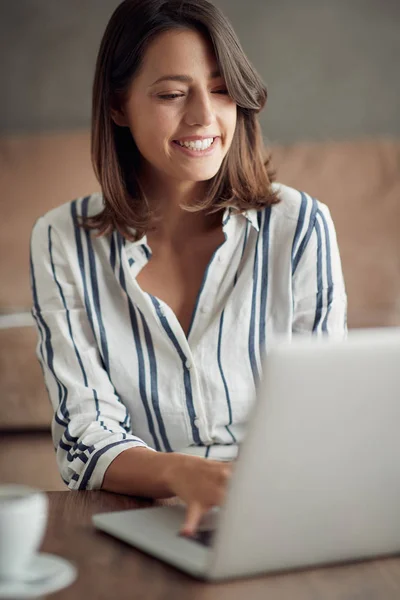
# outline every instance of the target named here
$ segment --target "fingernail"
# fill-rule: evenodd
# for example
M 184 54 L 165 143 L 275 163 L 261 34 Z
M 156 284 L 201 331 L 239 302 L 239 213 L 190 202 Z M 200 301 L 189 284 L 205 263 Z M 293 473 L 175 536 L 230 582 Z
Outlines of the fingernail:
M 186 536 L 189 537 L 193 535 L 193 532 L 192 531 L 187 529 L 183 529 L 182 531 L 181 529 L 181 534 L 182 536 Z

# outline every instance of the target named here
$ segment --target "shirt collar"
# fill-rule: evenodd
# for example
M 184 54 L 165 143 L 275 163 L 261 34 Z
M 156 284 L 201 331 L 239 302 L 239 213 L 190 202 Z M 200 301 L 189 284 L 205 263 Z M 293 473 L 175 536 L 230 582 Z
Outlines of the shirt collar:
M 250 210 L 245 211 L 244 215 L 254 228 L 258 233 L 259 231 L 259 226 L 258 215 L 257 217 L 258 211 L 255 209 L 248 209 Z
M 222 224 L 223 230 L 226 236 L 230 232 L 233 225 L 233 220 L 246 218 L 257 232 L 259 232 L 259 224 L 257 216 L 258 212 L 256 209 L 249 209 L 241 213 L 236 211 L 233 207 L 228 207 L 224 210 Z M 133 252 L 136 251 L 133 249 L 139 248 L 145 257 L 147 262 L 151 256 L 151 250 L 148 244 L 146 235 L 136 241 L 123 244 Z
M 259 225 L 257 215 L 257 209 L 250 209 L 241 213 L 236 212 L 233 207 L 227 207 L 224 212 L 222 222 L 224 231 L 231 217 L 246 218 L 257 232 L 259 231 Z

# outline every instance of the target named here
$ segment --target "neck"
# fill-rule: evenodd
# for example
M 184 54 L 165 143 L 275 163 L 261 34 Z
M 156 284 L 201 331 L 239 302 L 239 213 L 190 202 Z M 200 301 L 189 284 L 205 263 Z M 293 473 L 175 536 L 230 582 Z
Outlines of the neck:
M 206 233 L 221 223 L 221 214 L 206 215 L 203 211 L 192 213 L 181 207 L 194 205 L 206 193 L 206 182 L 177 181 L 171 179 L 160 181 L 155 178 L 143 176 L 140 180 L 150 206 L 155 213 L 156 218 L 155 227 L 150 236 L 159 240 L 175 242 L 179 240 L 183 242 L 187 239 Z

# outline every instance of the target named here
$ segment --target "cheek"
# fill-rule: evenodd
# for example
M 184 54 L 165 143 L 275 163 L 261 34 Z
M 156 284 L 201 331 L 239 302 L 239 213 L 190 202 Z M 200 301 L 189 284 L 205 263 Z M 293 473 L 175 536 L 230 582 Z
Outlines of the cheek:
M 169 137 L 172 133 L 175 120 L 174 111 L 162 105 L 150 105 L 145 102 L 141 102 L 130 107 L 130 128 L 133 136 L 139 146 L 143 145 L 147 146 L 151 144 L 154 146 L 162 144 L 164 139 Z
M 175 121 L 172 117 L 170 111 L 153 110 L 148 114 L 146 119 L 142 119 L 137 129 L 137 133 L 134 137 L 141 153 L 149 159 L 150 156 L 156 157 L 156 155 L 164 156 L 166 151 L 168 153 L 169 142 L 176 130 Z

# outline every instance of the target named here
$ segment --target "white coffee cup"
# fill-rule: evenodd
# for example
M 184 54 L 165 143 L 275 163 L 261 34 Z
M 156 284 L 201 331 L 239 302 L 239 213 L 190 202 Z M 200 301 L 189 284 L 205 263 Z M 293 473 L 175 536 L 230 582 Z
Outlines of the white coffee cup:
M 26 573 L 30 563 L 42 542 L 46 527 L 48 512 L 48 499 L 45 493 L 30 487 L 14 484 L 2 484 L 0 488 L 0 581 L 24 579 L 24 573 Z

